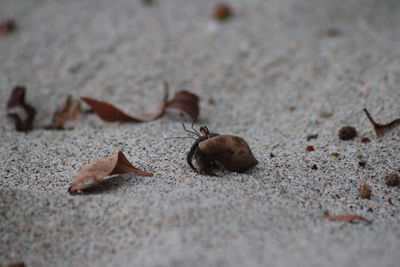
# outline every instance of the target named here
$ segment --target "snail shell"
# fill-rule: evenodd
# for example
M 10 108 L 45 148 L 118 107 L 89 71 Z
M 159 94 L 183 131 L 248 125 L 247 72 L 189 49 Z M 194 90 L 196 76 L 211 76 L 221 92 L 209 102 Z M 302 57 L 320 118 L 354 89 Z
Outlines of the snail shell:
M 219 135 L 214 137 L 209 138 L 199 143 L 199 148 L 202 153 L 206 155 L 211 159 L 215 160 L 228 170 L 232 171 L 241 172 L 245 171 L 253 167 L 259 163 L 254 156 L 249 146 L 246 141 L 242 138 L 237 136 L 229 135 Z

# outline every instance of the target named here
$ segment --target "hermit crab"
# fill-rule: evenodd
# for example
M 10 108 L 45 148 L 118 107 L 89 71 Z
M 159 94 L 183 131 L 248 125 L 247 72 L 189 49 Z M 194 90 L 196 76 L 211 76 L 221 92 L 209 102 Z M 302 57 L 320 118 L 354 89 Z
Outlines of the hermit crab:
M 193 131 L 186 129 L 185 125 L 182 123 L 184 130 L 197 136 L 197 138 L 187 155 L 187 163 L 193 170 L 201 174 L 213 176 L 218 176 L 211 171 L 212 167 L 219 164 L 228 170 L 238 172 L 243 172 L 257 165 L 258 163 L 247 143 L 244 139 L 238 136 L 230 135 L 222 135 L 210 132 L 206 126 L 200 127 L 200 133 L 192 126 Z M 193 158 L 196 160 L 197 169 L 193 164 Z

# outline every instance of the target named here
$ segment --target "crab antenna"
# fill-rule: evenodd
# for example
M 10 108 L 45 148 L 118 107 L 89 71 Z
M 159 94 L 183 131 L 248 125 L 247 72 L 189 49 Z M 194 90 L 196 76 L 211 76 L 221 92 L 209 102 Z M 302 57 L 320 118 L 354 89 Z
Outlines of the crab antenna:
M 199 137 L 200 135 L 200 133 L 194 128 L 195 118 L 194 120 L 193 118 L 191 127 L 194 131 L 195 132 L 196 132 Z
M 196 138 L 191 136 L 186 136 L 182 137 L 169 137 L 163 138 L 164 140 L 171 139 L 181 139 L 190 138 L 196 140 Z
M 200 137 L 200 134 L 196 131 L 194 132 L 187 129 L 186 128 L 183 122 L 182 121 L 182 125 L 184 129 L 184 130 L 197 136 Z

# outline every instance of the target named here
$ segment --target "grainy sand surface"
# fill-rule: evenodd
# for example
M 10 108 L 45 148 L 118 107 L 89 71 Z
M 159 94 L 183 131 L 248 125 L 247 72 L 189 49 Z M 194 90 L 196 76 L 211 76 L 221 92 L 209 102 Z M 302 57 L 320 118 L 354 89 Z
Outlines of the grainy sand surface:
M 236 16 L 224 23 L 216 23 L 210 15 L 214 0 L 180 0 L 159 1 L 152 7 L 130 0 L 16 1 L 0 0 L 0 19 L 14 17 L 19 29 L 10 36 L 0 36 L 0 97 L 3 101 L 0 116 L 0 264 L 23 261 L 29 266 L 398 266 L 400 259 L 400 188 L 389 188 L 381 179 L 386 173 L 400 171 L 400 129 L 395 129 L 378 139 L 362 111 L 365 106 L 378 121 L 387 122 L 400 116 L 400 2 L 393 0 L 302 0 L 231 0 Z M 206 124 L 213 131 L 238 135 L 246 138 L 260 164 L 245 174 L 218 171 L 224 177 L 210 177 L 194 174 L 184 160 L 192 143 L 190 139 L 163 140 L 167 137 L 185 135 L 179 117 L 170 114 L 156 121 L 140 124 L 105 123 L 93 115 L 83 117 L 70 125 L 75 129 L 67 131 L 47 131 L 40 128 L 49 122 L 53 111 L 61 105 L 66 95 L 89 96 L 108 101 L 133 114 L 155 110 L 162 98 L 162 81 L 168 80 L 173 92 L 186 88 L 201 96 L 200 125 Z M 68 195 L 67 189 L 79 169 L 94 158 L 109 156 L 120 149 L 136 167 L 153 172 L 155 176 L 122 175 L 107 180 L 88 195 Z M 16 83 L 28 86 L 27 100 L 38 109 L 34 131 L 27 133 L 16 132 L 5 111 L 6 100 Z M 322 215 L 326 209 L 332 214 L 358 214 L 374 222 L 370 225 L 326 221 Z M 338 130 L 347 124 L 357 128 L 359 136 L 350 141 L 341 141 L 337 136 Z M 365 181 L 372 187 L 373 195 L 370 200 L 357 197 L 357 186 Z M 359 153 L 367 163 L 365 167 L 359 167 Z M 304 152 L 308 144 L 316 147 L 314 152 Z M 362 137 L 369 137 L 372 142 L 365 144 L 360 142 Z M 306 141 L 309 134 L 318 134 L 318 138 Z M 334 152 L 341 154 L 336 160 L 329 156 Z M 338 34 L 325 34 L 331 29 L 337 29 Z

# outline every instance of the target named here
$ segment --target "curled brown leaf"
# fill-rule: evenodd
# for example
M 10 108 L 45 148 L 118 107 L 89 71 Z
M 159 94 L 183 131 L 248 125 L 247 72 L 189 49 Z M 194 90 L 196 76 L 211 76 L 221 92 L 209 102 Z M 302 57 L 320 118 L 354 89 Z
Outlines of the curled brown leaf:
M 367 117 L 373 126 L 376 134 L 379 138 L 380 137 L 384 136 L 385 132 L 386 131 L 390 130 L 400 125 L 400 118 L 394 120 L 389 123 L 385 124 L 381 124 L 376 122 L 371 116 L 365 107 L 363 110 L 365 113 Z
M 186 90 L 182 90 L 177 92 L 171 100 L 168 100 L 169 96 L 169 84 L 166 82 L 164 82 L 164 97 L 163 101 L 160 105 L 160 107 L 158 111 L 152 115 L 148 116 L 152 119 L 159 118 L 163 116 L 168 108 L 175 109 L 187 114 L 191 117 L 192 121 L 196 121 L 199 115 L 199 97 L 196 95 Z
M 68 193 L 75 193 L 83 191 L 87 184 L 95 184 L 99 183 L 104 180 L 105 177 L 113 175 L 118 174 L 134 173 L 148 176 L 152 176 L 153 174 L 149 172 L 144 171 L 134 167 L 126 158 L 123 152 L 119 151 L 111 156 L 110 157 L 94 159 L 90 164 L 85 166 L 79 170 L 75 180 L 74 180 L 68 189 Z
M 36 109 L 25 102 L 26 87 L 22 86 L 16 86 L 13 90 L 9 99 L 7 103 L 7 109 L 19 108 L 20 106 L 24 110 L 25 114 L 24 118 L 21 118 L 20 114 L 16 112 L 11 112 L 11 111 L 7 114 L 10 118 L 14 120 L 16 130 L 25 132 L 33 130 L 33 121 L 35 117 L 36 113 Z
M 122 111 L 113 105 L 106 102 L 87 97 L 81 97 L 82 100 L 87 103 L 102 120 L 109 122 L 121 121 L 122 122 L 142 122 L 143 120 L 131 116 Z
M 372 222 L 368 220 L 361 216 L 357 215 L 346 214 L 344 215 L 330 215 L 328 211 L 325 211 L 323 214 L 324 218 L 325 218 L 331 221 L 337 221 L 354 223 L 356 221 L 363 221 L 369 224 L 372 224 Z
M 197 119 L 199 115 L 199 97 L 196 95 L 188 91 L 184 90 L 183 90 L 176 93 L 173 99 L 172 99 L 166 103 L 166 108 L 171 108 L 179 110 L 187 114 L 191 117 L 193 121 L 197 120 Z
M 149 115 L 133 116 L 129 115 L 113 105 L 112 104 L 87 97 L 81 97 L 82 100 L 87 103 L 102 120 L 110 122 L 120 121 L 121 122 L 143 122 L 157 119 L 161 117 L 165 114 L 166 109 L 170 108 L 179 110 L 187 114 L 194 120 L 198 119 L 199 111 L 199 100 L 198 96 L 188 91 L 184 90 L 177 92 L 171 100 L 168 100 L 169 90 L 169 85 L 165 81 L 164 86 L 165 91 L 163 100 L 160 105 L 159 109 L 154 113 Z
M 54 112 L 51 123 L 47 126 L 43 127 L 46 129 L 57 130 L 61 130 L 65 129 L 64 124 L 68 121 L 74 120 L 78 118 L 81 113 L 80 105 L 80 101 L 75 100 L 70 94 L 66 99 L 63 106 L 61 108 Z

